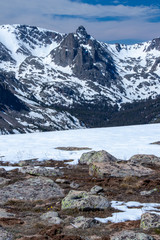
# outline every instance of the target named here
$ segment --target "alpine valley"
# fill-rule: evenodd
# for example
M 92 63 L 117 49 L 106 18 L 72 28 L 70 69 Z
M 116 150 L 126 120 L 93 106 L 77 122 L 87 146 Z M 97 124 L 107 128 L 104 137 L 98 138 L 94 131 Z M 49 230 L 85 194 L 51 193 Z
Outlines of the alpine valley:
M 46 131 L 87 127 L 98 127 L 148 123 L 160 122 L 160 38 L 156 38 L 151 41 L 133 45 L 109 44 L 98 41 L 88 34 L 83 26 L 80 26 L 75 33 L 63 34 L 35 27 L 23 25 L 4 25 L 0 27 L 0 130 L 1 134 L 14 133 L 21 133 L 39 131 Z

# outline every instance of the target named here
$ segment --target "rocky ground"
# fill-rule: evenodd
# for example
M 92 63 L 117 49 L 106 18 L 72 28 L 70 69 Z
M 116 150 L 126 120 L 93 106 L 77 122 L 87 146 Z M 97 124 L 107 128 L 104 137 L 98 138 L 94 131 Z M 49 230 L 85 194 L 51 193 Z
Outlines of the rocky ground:
M 10 171 L 3 170 L 3 166 L 0 169 L 0 240 L 52 240 L 99 240 L 130 240 L 160 240 L 160 217 L 156 214 L 146 213 L 142 215 L 141 220 L 114 223 L 110 222 L 106 223 L 101 223 L 94 219 L 96 217 L 108 217 L 118 210 L 111 207 L 110 201 L 137 201 L 143 203 L 160 203 L 160 158 L 152 155 L 135 155 L 127 162 L 117 159 L 105 151 L 96 152 L 92 151 L 82 155 L 78 165 L 70 165 L 69 161 L 61 161 L 49 160 L 41 162 L 35 160 L 21 161 L 14 166 L 21 167 Z M 8 163 L 1 162 L 2 165 L 11 165 Z

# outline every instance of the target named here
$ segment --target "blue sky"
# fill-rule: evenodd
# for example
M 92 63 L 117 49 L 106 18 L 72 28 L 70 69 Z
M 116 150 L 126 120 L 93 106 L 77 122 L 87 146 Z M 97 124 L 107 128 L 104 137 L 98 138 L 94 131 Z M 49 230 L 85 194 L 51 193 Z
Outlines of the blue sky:
M 160 4 L 158 0 L 148 0 L 144 1 L 132 0 L 122 0 L 124 1 L 114 0 L 61 0 L 6 0 L 0 2 L 0 24 L 26 24 L 49 29 L 65 33 L 74 32 L 80 24 L 86 28 L 87 32 L 100 41 L 111 43 L 117 42 L 130 44 L 138 42 L 147 41 L 160 36 Z

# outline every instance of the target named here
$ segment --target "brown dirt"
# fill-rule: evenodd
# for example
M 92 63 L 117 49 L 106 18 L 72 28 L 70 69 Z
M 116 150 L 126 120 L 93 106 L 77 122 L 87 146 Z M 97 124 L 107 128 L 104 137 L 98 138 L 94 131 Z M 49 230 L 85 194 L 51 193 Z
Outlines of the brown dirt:
M 93 150 L 91 148 L 85 147 L 56 147 L 55 149 L 66 151 L 75 151 L 88 150 Z

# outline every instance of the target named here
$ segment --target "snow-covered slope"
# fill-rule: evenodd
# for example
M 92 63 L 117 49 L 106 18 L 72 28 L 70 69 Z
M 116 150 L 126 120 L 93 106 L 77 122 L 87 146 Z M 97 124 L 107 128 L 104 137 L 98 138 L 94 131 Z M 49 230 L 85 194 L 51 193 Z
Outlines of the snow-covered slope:
M 139 100 L 151 98 L 156 98 L 160 93 L 159 82 L 160 84 L 160 39 L 158 38 L 149 42 L 129 46 L 117 44 L 111 45 L 100 42 L 96 40 L 88 34 L 83 26 L 80 26 L 75 33 L 63 34 L 35 27 L 20 25 L 4 25 L 0 27 L 0 83 L 2 90 L 6 94 L 0 98 L 0 124 L 2 133 L 27 132 L 60 129 L 76 128 L 95 125 L 102 119 L 107 123 L 111 117 L 111 113 L 116 111 L 125 103 L 131 103 L 135 100 Z M 12 95 L 9 99 L 15 99 L 9 101 L 5 99 L 8 94 Z M 96 115 L 100 118 L 94 121 Z M 18 111 L 17 106 L 21 106 Z M 105 113 L 102 117 L 101 112 Z M 94 122 L 94 124 L 89 123 Z

